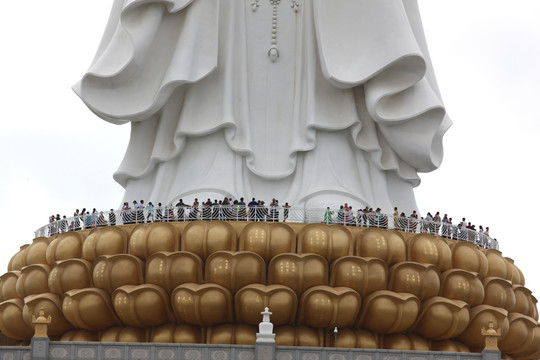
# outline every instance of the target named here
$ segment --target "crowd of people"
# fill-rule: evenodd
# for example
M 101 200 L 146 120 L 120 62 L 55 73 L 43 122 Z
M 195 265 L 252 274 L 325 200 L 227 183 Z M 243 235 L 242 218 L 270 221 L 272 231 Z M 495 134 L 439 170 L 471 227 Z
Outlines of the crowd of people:
M 291 206 L 287 203 L 280 205 L 278 200 L 274 198 L 267 206 L 264 201 L 253 199 L 246 203 L 243 197 L 238 200 L 227 198 L 213 201 L 209 199 L 201 203 L 196 197 L 192 204 L 185 204 L 182 198 L 175 203 L 163 206 L 161 202 L 155 205 L 151 202 L 133 200 L 132 205 L 125 201 L 120 212 L 112 209 L 107 213 L 94 209 L 90 212 L 83 208 L 80 212 L 77 208 L 72 218 L 62 217 L 58 214 L 49 217 L 48 235 L 52 235 L 68 231 L 121 224 L 131 224 L 153 222 L 159 222 L 205 220 L 286 222 L 289 218 Z M 455 224 L 447 214 L 441 217 L 439 211 L 433 215 L 429 211 L 425 217 L 420 217 L 415 210 L 408 216 L 395 207 L 392 215 L 384 214 L 380 208 L 373 209 L 367 206 L 363 209 L 353 210 L 352 206 L 345 203 L 336 210 L 327 207 L 323 215 L 322 223 L 329 224 L 339 224 L 347 226 L 390 228 L 406 232 L 436 234 L 448 238 L 473 242 L 485 247 L 490 247 L 492 240 L 489 233 L 489 227 L 484 228 L 480 225 L 478 229 L 464 218 Z

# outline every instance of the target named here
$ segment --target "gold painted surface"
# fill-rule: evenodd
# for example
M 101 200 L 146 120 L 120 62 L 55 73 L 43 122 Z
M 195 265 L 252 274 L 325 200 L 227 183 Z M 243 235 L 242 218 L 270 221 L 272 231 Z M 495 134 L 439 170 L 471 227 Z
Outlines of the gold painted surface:
M 46 254 L 46 250 L 50 243 L 50 239 L 46 237 L 40 237 L 34 239 L 32 243 L 26 248 L 25 253 L 25 261 L 26 265 L 41 264 L 47 264 Z
M 180 234 L 177 228 L 168 223 L 158 222 L 157 223 L 137 225 L 133 230 L 129 239 L 128 248 L 128 253 L 144 260 L 154 253 L 162 251 L 173 252 L 178 251 L 180 247 Z
M 308 224 L 299 232 L 297 240 L 298 254 L 310 253 L 314 253 L 322 256 L 330 263 L 340 257 L 353 254 L 354 245 L 352 236 L 346 227 L 337 225 L 313 224 Z
M 204 260 L 213 253 L 219 251 L 237 251 L 237 236 L 235 231 L 229 223 L 220 221 L 192 221 L 184 229 L 182 235 L 181 250 L 194 253 Z
M 99 288 L 111 293 L 119 287 L 126 285 L 139 285 L 144 283 L 144 278 L 143 274 L 144 264 L 141 260 L 133 255 L 125 254 L 120 254 L 118 255 L 105 255 L 98 257 L 95 261 L 92 276 L 93 282 L 95 287 Z
M 381 334 L 390 334 L 403 332 L 409 330 L 416 320 L 420 309 L 420 302 L 417 297 L 411 294 L 403 293 L 397 293 L 386 290 L 381 290 L 368 295 L 364 300 L 356 326 L 358 328 L 363 328 Z
M 499 277 L 499 278 L 511 281 L 513 274 L 513 270 L 510 262 L 505 259 L 500 251 L 493 249 L 486 250 L 486 255 L 488 262 L 488 271 L 485 277 Z
M 12 344 L 28 344 L 32 334 L 28 322 L 37 306 L 43 306 L 47 314 L 56 312 L 52 320 L 58 334 L 50 336 L 52 340 L 95 340 L 99 331 L 101 341 L 149 341 L 195 343 L 225 343 L 254 344 L 262 307 L 269 305 L 275 327 L 277 345 L 312 346 L 419 348 L 428 343 L 433 350 L 450 351 L 482 351 L 484 344 L 479 331 L 492 319 L 499 319 L 503 333 L 504 356 L 518 360 L 539 359 L 540 334 L 535 297 L 522 284 L 525 278 L 512 260 L 495 251 L 481 249 L 473 245 L 426 235 L 402 234 L 393 230 L 320 225 L 276 224 L 213 221 L 131 225 L 73 232 L 35 240 L 21 249 L 10 261 L 9 269 L 19 268 L 0 277 L 0 302 L 0 325 L 0 331 Z M 134 291 L 110 294 L 123 285 L 144 289 L 140 296 Z M 44 266 L 37 266 L 44 258 L 52 268 L 47 279 L 41 280 Z M 185 251 L 155 251 L 171 244 L 170 239 Z M 446 270 L 448 246 L 444 243 L 450 244 L 453 268 Z M 465 321 L 468 306 L 470 319 L 465 330 L 457 336 Z M 335 345 L 333 327 L 337 323 L 339 330 Z M 28 265 L 39 275 L 25 268 L 22 281 L 20 269 Z M 440 290 L 435 294 L 437 286 L 434 274 L 440 277 Z M 78 254 L 82 240 L 82 255 L 93 261 L 83 260 Z M 498 278 L 494 280 L 481 277 L 484 272 Z M 116 310 L 124 316 L 117 315 L 112 300 L 120 300 Z M 59 330 L 58 318 L 64 322 L 65 329 Z M 128 245 L 120 250 L 123 235 Z M 133 250 L 140 258 L 125 253 Z M 346 296 L 339 295 L 339 289 L 345 289 Z M 422 300 L 401 291 L 417 294 Z M 239 247 L 249 251 L 234 253 Z M 487 303 L 499 306 L 480 305 L 485 299 Z M 121 254 L 97 256 L 119 251 Z M 410 265 L 412 259 L 423 264 Z M 294 295 L 299 304 L 291 304 Z
M 429 234 L 417 234 L 407 240 L 406 244 L 407 246 L 407 259 L 414 262 L 430 264 L 437 266 L 442 271 L 452 268 L 452 252 L 448 244 L 444 241 L 442 237 Z
M 470 309 L 470 321 L 466 330 L 456 338 L 467 345 L 470 349 L 482 349 L 484 346 L 484 338 L 481 333 L 482 327 L 487 328 L 490 321 L 493 321 L 493 325 L 495 329 L 501 329 L 501 336 L 498 341 L 503 341 L 509 332 L 508 312 L 502 308 L 498 308 L 488 305 L 479 305 Z
M 32 326 L 28 325 L 23 319 L 23 313 L 24 301 L 21 299 L 10 299 L 0 303 L 0 329 L 3 334 L 12 339 L 21 340 L 30 339 L 34 333 Z
M 257 327 L 243 324 L 236 324 L 234 325 L 229 324 L 219 325 L 207 328 L 207 344 L 225 344 L 248 345 L 253 345 L 256 340 Z
M 258 325 L 261 321 L 261 312 L 267 307 L 270 309 L 276 309 L 271 316 L 271 322 L 276 326 L 290 324 L 294 324 L 296 319 L 296 311 L 298 307 L 298 300 L 294 291 L 286 286 L 280 285 L 272 285 L 268 286 L 257 284 L 252 284 L 244 287 L 237 292 L 234 299 L 235 307 L 236 323 L 246 323 L 252 325 Z
M 48 285 L 50 292 L 62 295 L 66 292 L 73 289 L 81 289 L 93 287 L 92 272 L 92 263 L 86 260 L 80 259 L 70 259 L 56 262 L 49 275 L 48 281 Z
M 324 285 L 328 284 L 328 264 L 325 258 L 316 254 L 299 254 L 287 253 L 275 256 L 270 262 L 268 269 L 268 282 L 271 286 L 277 284 L 286 286 L 290 288 L 300 297 L 304 290 L 317 285 Z
M 450 352 L 464 352 L 468 353 L 472 351 L 467 346 L 461 342 L 453 340 L 441 340 L 439 341 L 432 341 L 431 344 L 431 350 L 433 351 Z
M 415 295 L 420 301 L 438 295 L 440 288 L 439 270 L 436 266 L 429 264 L 422 264 L 414 262 L 403 262 L 398 264 L 393 265 L 389 270 L 388 290 L 398 293 L 407 293 Z
M 208 283 L 216 283 L 230 290 L 233 295 L 241 288 L 250 284 L 266 284 L 266 265 L 263 258 L 259 255 L 251 252 L 244 251 L 240 252 L 219 251 L 213 253 L 206 259 L 205 272 L 205 281 Z
M 167 324 L 151 329 L 150 342 L 159 343 L 205 343 L 205 331 L 202 327 L 185 324 Z
M 535 319 L 518 313 L 511 313 L 508 315 L 509 325 L 509 331 L 507 336 L 501 341 L 498 344 L 501 351 L 510 355 L 521 357 L 531 355 L 540 350 L 540 338 L 535 338 L 535 330 L 539 325 Z
M 489 305 L 506 309 L 508 311 L 512 311 L 516 303 L 516 299 L 511 282 L 507 280 L 502 279 L 493 277 L 488 277 L 483 280 L 483 283 L 485 291 L 485 295 L 483 303 Z
M 146 283 L 160 286 L 166 290 L 169 294 L 179 285 L 187 283 L 194 283 L 201 284 L 203 281 L 203 269 L 204 265 L 202 259 L 198 256 L 192 253 L 184 251 L 178 251 L 176 252 L 159 252 L 153 254 L 146 259 L 146 266 L 145 277 Z
M 209 326 L 234 322 L 233 303 L 233 297 L 228 289 L 217 284 L 208 283 L 206 284 L 183 284 L 174 289 L 171 296 L 172 307 L 177 321 L 200 326 Z
M 37 295 L 31 295 L 24 298 L 23 319 L 27 326 L 32 327 L 32 316 L 39 317 L 40 310 L 43 309 L 44 313 L 51 316 L 52 320 L 51 324 L 48 327 L 48 334 L 53 336 L 57 335 L 61 335 L 67 331 L 72 329 L 74 327 L 67 320 L 63 314 L 62 309 L 62 298 L 58 295 L 50 293 L 45 293 Z
M 31 295 L 49 292 L 48 279 L 51 268 L 49 265 L 39 264 L 35 264 L 33 265 L 29 265 L 22 268 L 21 273 L 16 283 L 16 291 L 19 298 L 23 298 L 29 295 Z
M 348 287 L 356 291 L 362 298 L 375 291 L 387 289 L 388 273 L 388 268 L 386 263 L 380 259 L 376 258 L 365 258 L 357 256 L 345 256 L 338 259 L 331 264 L 331 269 L 330 286 L 335 287 Z
M 527 288 L 521 285 L 514 285 L 513 288 L 516 299 L 516 303 L 512 311 L 531 317 L 537 321 L 538 321 L 538 311 L 536 307 L 536 303 L 533 299 L 532 292 Z
M 352 289 L 344 287 L 338 287 L 334 288 L 320 285 L 308 289 L 302 294 L 299 305 L 298 324 L 311 326 L 326 329 L 337 327 L 352 327 L 360 309 L 361 301 L 360 295 Z
M 26 245 L 21 246 L 19 251 L 11 258 L 8 264 L 8 271 L 19 271 L 23 268 L 21 267 L 27 266 L 26 257 L 27 250 L 30 245 L 28 244 L 24 244 Z
M 333 329 L 327 330 L 325 334 L 325 346 L 328 347 L 351 348 L 378 349 L 380 340 L 378 335 L 367 330 L 342 328 L 338 330 L 337 337 Z
M 65 260 L 73 258 L 81 258 L 82 254 L 82 246 L 84 238 L 82 233 L 72 231 L 57 235 L 49 244 L 46 251 L 46 260 L 49 265 L 53 265 L 56 261 Z
M 356 241 L 355 255 L 365 257 L 373 257 L 378 258 L 386 262 L 390 266 L 406 260 L 406 246 L 402 235 L 397 231 L 374 228 L 365 229 L 357 235 Z
M 69 331 L 65 333 L 60 337 L 60 341 L 73 342 L 88 342 L 90 341 L 95 342 L 99 342 L 99 333 L 81 329 L 75 329 Z
M 95 288 L 87 288 L 85 289 L 70 290 L 65 293 L 62 305 L 62 311 L 68 321 L 77 328 L 95 331 L 100 331 L 113 326 L 117 326 L 121 325 L 120 319 L 116 315 L 112 306 L 111 298 L 109 294 L 103 290 Z
M 484 299 L 485 293 L 484 287 L 479 277 L 478 273 L 468 271 L 460 269 L 451 269 L 453 270 L 448 270 L 441 274 L 441 287 L 439 295 L 448 299 L 459 300 L 466 302 L 472 307 L 482 304 Z
M 512 280 L 511 280 L 513 285 L 522 285 L 522 287 L 525 283 L 525 279 L 523 274 L 521 270 L 514 264 L 514 260 L 508 257 L 504 257 L 504 258 L 510 266 L 510 268 L 512 275 Z
M 0 297 L 2 301 L 7 301 L 5 300 L 20 298 L 16 290 L 16 284 L 22 272 L 18 270 L 13 270 L 3 274 L 0 278 Z
M 320 347 L 324 346 L 323 330 L 307 326 L 299 326 L 285 325 L 274 328 L 276 346 L 299 346 Z
M 484 252 L 475 245 L 471 243 L 459 241 L 453 244 L 452 249 L 452 263 L 454 268 L 461 269 L 478 273 L 483 277 L 487 276 L 488 270 L 488 260 Z
M 93 229 L 83 243 L 82 258 L 92 262 L 98 257 L 102 255 L 108 255 L 123 254 L 127 252 L 128 240 L 128 235 L 122 227 L 112 226 L 107 227 L 100 227 Z
M 414 334 L 393 334 L 391 335 L 385 335 L 381 337 L 381 348 L 384 349 L 396 350 L 411 351 L 429 351 L 430 347 L 426 339 Z
M 277 255 L 285 253 L 294 253 L 296 250 L 296 235 L 290 226 L 280 223 L 253 222 L 248 224 L 242 231 L 239 238 L 239 251 L 250 251 L 258 254 L 264 259 L 267 264 L 271 259 Z
M 146 329 L 134 327 L 114 327 L 106 330 L 101 333 L 100 342 L 147 342 L 149 337 L 148 330 Z
M 118 288 L 113 292 L 112 296 L 113 308 L 120 319 L 125 325 L 144 328 L 162 325 L 174 321 L 174 316 L 171 307 L 169 296 L 165 290 L 159 286 L 147 284 L 141 285 L 125 285 Z
M 412 331 L 417 334 L 422 335 L 424 338 L 436 340 L 451 339 L 462 333 L 467 327 L 470 320 L 469 307 L 467 303 L 459 300 L 451 300 L 437 296 L 429 299 L 423 302 L 416 322 L 413 326 Z

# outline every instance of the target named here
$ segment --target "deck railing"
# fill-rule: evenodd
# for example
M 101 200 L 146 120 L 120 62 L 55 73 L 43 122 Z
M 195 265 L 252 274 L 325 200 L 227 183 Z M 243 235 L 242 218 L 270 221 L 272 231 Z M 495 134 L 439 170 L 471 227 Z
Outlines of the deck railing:
M 425 220 L 408 217 L 396 217 L 392 215 L 372 212 L 366 213 L 355 211 L 344 211 L 340 209 L 307 209 L 302 207 L 260 206 L 251 207 L 242 205 L 220 206 L 213 206 L 201 205 L 197 207 L 183 206 L 167 206 L 150 209 L 146 208 L 127 210 L 101 211 L 53 221 L 35 231 L 35 237 L 49 236 L 64 232 L 108 226 L 143 223 L 206 220 L 245 221 L 337 224 L 348 226 L 369 227 L 391 229 L 413 233 L 425 233 L 437 235 L 452 239 L 470 242 L 486 248 L 499 249 L 498 242 L 487 234 L 464 228 L 460 225 Z

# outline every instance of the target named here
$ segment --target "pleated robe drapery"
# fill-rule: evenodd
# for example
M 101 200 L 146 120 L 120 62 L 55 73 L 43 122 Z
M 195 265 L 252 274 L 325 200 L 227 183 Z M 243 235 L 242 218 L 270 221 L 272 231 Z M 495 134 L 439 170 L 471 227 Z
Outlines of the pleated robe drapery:
M 253 197 L 267 201 L 275 197 L 294 206 L 325 207 L 344 203 L 390 209 L 397 206 L 404 210 L 417 209 L 412 188 L 419 184 L 418 172 L 428 172 L 438 167 L 442 159 L 442 136 L 451 124 L 440 99 L 426 45 L 416 0 L 302 0 L 298 14 L 283 0 L 276 7 L 276 36 L 279 58 L 273 63 L 267 54 L 271 44 L 272 4 L 266 0 L 260 0 L 256 11 L 252 11 L 251 1 L 201 0 L 116 0 L 102 41 L 90 69 L 74 89 L 89 108 L 102 118 L 116 124 L 131 122 L 131 138 L 123 161 L 114 177 L 126 189 L 124 201 L 136 199 L 167 203 L 189 195 L 200 198 Z

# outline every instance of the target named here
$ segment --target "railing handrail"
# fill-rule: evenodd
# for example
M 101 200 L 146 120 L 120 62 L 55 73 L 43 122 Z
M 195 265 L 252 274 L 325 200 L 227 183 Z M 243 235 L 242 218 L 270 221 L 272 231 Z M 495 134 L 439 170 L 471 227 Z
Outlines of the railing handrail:
M 177 206 L 173 205 L 150 208 L 146 207 L 126 210 L 98 211 L 53 221 L 41 227 L 35 231 L 35 237 L 49 236 L 69 231 L 116 225 L 161 222 L 206 220 L 250 221 L 305 223 L 314 223 L 337 224 L 348 226 L 371 227 L 393 229 L 413 233 L 425 233 L 437 235 L 452 239 L 471 242 L 486 248 L 499 249 L 497 240 L 492 238 L 488 234 L 461 227 L 461 224 L 453 224 L 441 221 L 436 221 L 419 218 L 398 216 L 376 212 L 365 213 L 363 210 L 349 211 L 341 209 L 332 209 L 276 206 L 268 205 L 260 206 L 238 205 L 204 205 L 194 206 L 187 205 Z

